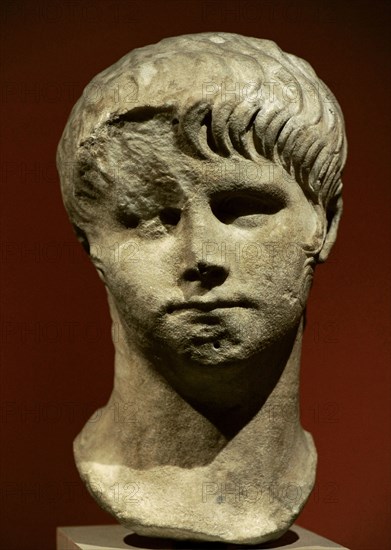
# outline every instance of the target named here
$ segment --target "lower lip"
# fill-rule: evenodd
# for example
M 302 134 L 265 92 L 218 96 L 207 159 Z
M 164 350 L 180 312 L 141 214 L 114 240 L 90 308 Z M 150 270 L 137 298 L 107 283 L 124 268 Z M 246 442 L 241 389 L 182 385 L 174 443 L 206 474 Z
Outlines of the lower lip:
M 187 332 L 187 336 L 190 341 L 197 345 L 205 344 L 215 342 L 220 340 L 226 336 L 227 331 L 222 325 L 218 324 L 212 324 L 204 323 L 200 322 L 195 322 L 188 326 Z
M 181 308 L 167 311 L 170 313 L 194 312 L 206 315 L 217 310 L 221 311 L 222 310 L 228 310 L 241 308 L 242 310 L 244 306 L 236 305 L 231 305 L 229 306 L 216 304 L 210 307 L 206 308 L 194 306 L 190 306 L 185 308 Z

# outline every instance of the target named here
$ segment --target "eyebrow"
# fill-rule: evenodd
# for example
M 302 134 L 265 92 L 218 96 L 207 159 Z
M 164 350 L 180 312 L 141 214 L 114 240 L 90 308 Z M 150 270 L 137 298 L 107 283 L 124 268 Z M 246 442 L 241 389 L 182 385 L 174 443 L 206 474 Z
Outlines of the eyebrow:
M 267 195 L 271 197 L 285 202 L 289 202 L 289 195 L 285 189 L 276 182 L 258 182 L 240 181 L 228 178 L 221 181 L 215 182 L 209 193 L 210 197 L 223 196 L 226 194 L 247 195 L 253 195 L 254 197 L 258 197 Z
M 122 174 L 117 190 L 116 197 L 116 202 L 124 202 L 122 208 L 126 208 L 128 205 L 132 205 L 136 208 L 142 211 L 149 211 L 161 205 L 169 205 L 181 203 L 185 196 L 184 190 L 179 178 L 171 172 L 166 173 L 152 174 L 147 174 L 143 176 L 140 174 L 132 174 L 126 181 Z
M 297 184 L 293 178 L 286 173 L 282 166 L 268 162 L 260 163 L 255 163 L 248 160 L 243 160 L 238 162 L 228 160 L 212 163 L 205 163 L 203 171 L 203 179 L 210 179 L 216 184 L 221 181 L 232 182 L 236 185 L 261 186 L 268 184 L 273 184 L 286 183 L 290 180 Z

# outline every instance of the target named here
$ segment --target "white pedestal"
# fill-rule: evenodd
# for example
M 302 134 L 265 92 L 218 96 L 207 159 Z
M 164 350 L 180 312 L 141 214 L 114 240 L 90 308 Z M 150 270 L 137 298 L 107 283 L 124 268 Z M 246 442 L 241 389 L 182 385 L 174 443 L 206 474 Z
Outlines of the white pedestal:
M 251 546 L 220 543 L 177 541 L 165 539 L 142 537 L 134 534 L 120 525 L 105 525 L 101 526 L 57 527 L 57 550 L 151 550 L 159 549 L 164 550 L 214 550 L 234 550 L 244 549 L 253 550 L 257 549 L 262 550 L 327 550 L 348 549 L 294 524 L 285 535 L 278 540 Z

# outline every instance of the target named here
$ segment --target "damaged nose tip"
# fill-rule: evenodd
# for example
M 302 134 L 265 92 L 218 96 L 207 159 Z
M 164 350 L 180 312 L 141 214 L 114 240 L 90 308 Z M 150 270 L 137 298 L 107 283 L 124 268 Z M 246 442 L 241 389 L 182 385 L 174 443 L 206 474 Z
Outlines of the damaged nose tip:
M 189 268 L 184 272 L 183 279 L 188 282 L 193 282 L 197 281 L 201 283 L 201 285 L 210 288 L 220 285 L 225 281 L 228 275 L 228 269 L 222 266 L 214 265 L 209 265 L 205 263 L 200 262 L 197 267 Z

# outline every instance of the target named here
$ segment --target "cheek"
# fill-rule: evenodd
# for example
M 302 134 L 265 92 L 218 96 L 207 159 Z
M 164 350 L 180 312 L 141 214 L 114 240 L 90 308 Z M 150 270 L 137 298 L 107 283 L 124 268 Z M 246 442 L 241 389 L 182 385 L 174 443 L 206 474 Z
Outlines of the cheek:
M 156 248 L 151 247 L 146 251 L 134 242 L 130 242 L 118 247 L 115 255 L 106 256 L 103 260 L 106 283 L 122 315 L 129 324 L 135 323 L 147 326 L 152 323 L 154 317 L 161 307 L 167 293 L 167 289 L 172 286 L 173 275 L 167 268 L 167 262 L 163 262 L 156 252 Z
M 247 280 L 254 298 L 261 302 L 263 306 L 270 316 L 283 323 L 290 319 L 293 323 L 301 316 L 306 303 L 311 285 L 313 271 L 312 262 L 300 247 L 294 243 L 284 244 L 268 244 L 270 243 L 242 251 L 239 276 L 242 281 Z

